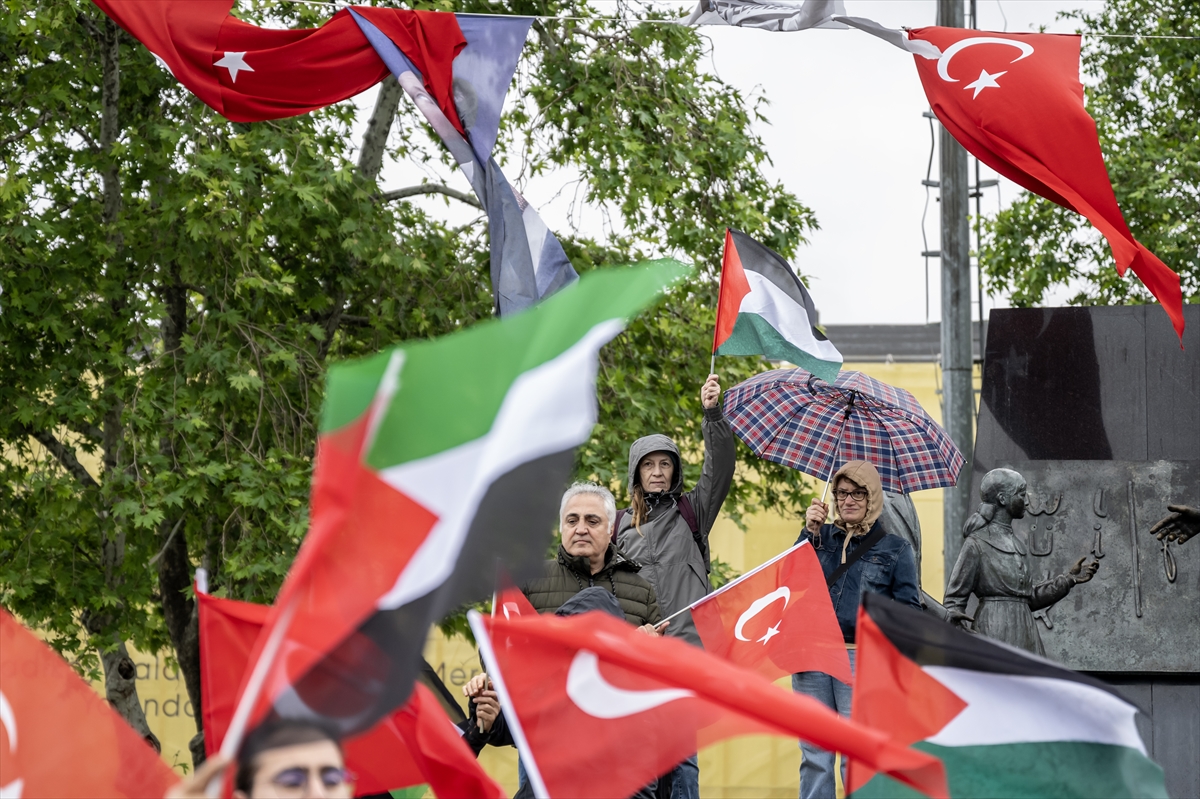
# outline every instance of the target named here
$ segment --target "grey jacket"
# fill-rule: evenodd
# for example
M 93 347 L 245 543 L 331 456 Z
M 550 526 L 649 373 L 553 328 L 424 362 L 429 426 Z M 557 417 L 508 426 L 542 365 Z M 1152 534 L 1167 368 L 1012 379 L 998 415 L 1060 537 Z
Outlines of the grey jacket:
M 668 436 L 656 434 L 637 439 L 629 449 L 628 486 L 631 494 L 640 460 L 651 452 L 666 451 L 672 456 L 675 466 L 672 488 L 651 509 L 639 532 L 633 526 L 632 511 L 624 513 L 616 536 L 621 550 L 643 566 L 639 574 L 653 585 L 664 617 L 676 612 L 706 595 L 711 589 L 706 561 L 677 507 L 678 498 L 684 494 L 682 465 L 678 447 Z M 702 423 L 705 451 L 702 473 L 696 486 L 687 494 L 697 518 L 700 536 L 707 550 L 708 537 L 731 485 L 735 466 L 735 445 L 733 432 L 719 405 L 705 410 Z M 671 620 L 665 634 L 682 638 L 699 647 L 701 642 L 689 612 Z

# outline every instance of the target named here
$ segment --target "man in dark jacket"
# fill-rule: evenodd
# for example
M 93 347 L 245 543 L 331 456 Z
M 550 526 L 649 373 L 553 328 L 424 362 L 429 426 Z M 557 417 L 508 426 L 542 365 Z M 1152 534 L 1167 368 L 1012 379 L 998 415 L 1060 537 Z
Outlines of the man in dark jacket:
M 876 468 L 867 461 L 850 461 L 837 471 L 831 482 L 837 514 L 833 524 L 825 524 L 829 512 L 824 503 L 815 500 L 806 513 L 806 526 L 796 543 L 807 540 L 812 543 L 827 581 L 845 564 L 850 564 L 829 586 L 830 597 L 847 646 L 852 671 L 855 663 L 856 622 L 862 594 L 871 591 L 919 609 L 921 605 L 912 548 L 903 538 L 884 531 L 879 518 L 884 510 L 884 491 Z M 803 759 L 800 768 L 800 799 L 835 799 L 834 754 L 802 741 Z M 792 676 L 793 689 L 814 698 L 845 716 L 850 714 L 852 696 L 851 687 L 822 672 L 803 672 Z M 842 774 L 844 783 L 846 766 L 843 761 Z
M 664 615 L 669 616 L 683 610 L 712 591 L 708 576 L 710 561 L 709 534 L 731 486 L 736 461 L 734 434 L 720 407 L 720 386 L 716 375 L 710 375 L 700 390 L 703 410 L 702 430 L 705 446 L 702 473 L 694 489 L 683 491 L 683 470 L 678 446 L 668 436 L 656 434 L 637 439 L 629 448 L 628 483 L 632 506 L 621 514 L 615 534 L 621 550 L 644 565 L 641 574 L 655 587 Z M 699 799 L 698 761 L 695 754 L 680 764 L 660 784 L 660 796 L 676 799 Z M 681 638 L 697 646 L 702 646 L 689 610 L 670 622 L 666 633 Z
M 608 590 L 616 597 L 627 620 L 649 634 L 659 634 L 654 627 L 662 618 L 655 588 L 639 574 L 641 566 L 612 544 L 612 524 L 616 514 L 614 497 L 607 489 L 591 483 L 576 483 L 565 492 L 560 507 L 560 529 L 562 541 L 556 559 L 545 562 L 545 575 L 524 585 L 522 590 L 538 613 L 552 613 L 586 587 L 599 586 Z
M 484 745 L 501 746 L 516 746 L 512 734 L 499 703 L 499 697 L 487 675 L 481 674 L 475 676 L 462 690 L 469 699 L 470 718 L 459 726 L 464 732 L 464 739 L 478 756 Z M 614 595 L 601 586 L 584 588 L 566 601 L 554 613 L 559 616 L 572 616 L 594 611 L 600 611 L 621 618 L 627 618 L 627 613 Z M 521 772 L 519 789 L 513 799 L 527 799 L 534 796 L 531 782 Z M 653 799 L 657 785 L 657 779 L 635 793 L 631 799 Z

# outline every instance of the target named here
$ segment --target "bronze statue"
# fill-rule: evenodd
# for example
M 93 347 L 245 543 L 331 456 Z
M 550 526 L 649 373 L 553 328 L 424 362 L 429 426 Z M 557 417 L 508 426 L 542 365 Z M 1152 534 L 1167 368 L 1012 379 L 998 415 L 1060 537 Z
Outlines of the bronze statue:
M 994 469 L 984 476 L 980 488 L 982 504 L 964 525 L 965 542 L 947 586 L 944 603 L 952 622 L 962 627 L 1043 656 L 1044 650 L 1034 621 L 1033 612 L 1050 606 L 1066 596 L 1074 585 L 1090 581 L 1100 563 L 1095 560 L 1085 565 L 1086 556 L 1079 559 L 1068 572 L 1036 585 L 1033 581 L 1027 546 L 1012 530 L 1011 520 L 1025 516 L 1026 498 L 1026 480 L 1018 473 L 1008 469 Z M 972 592 L 980 599 L 974 620 L 964 612 Z
M 1168 505 L 1169 515 L 1160 520 L 1150 529 L 1150 533 L 1156 535 L 1158 540 L 1183 544 L 1190 538 L 1200 535 L 1200 509 L 1188 506 L 1172 504 Z

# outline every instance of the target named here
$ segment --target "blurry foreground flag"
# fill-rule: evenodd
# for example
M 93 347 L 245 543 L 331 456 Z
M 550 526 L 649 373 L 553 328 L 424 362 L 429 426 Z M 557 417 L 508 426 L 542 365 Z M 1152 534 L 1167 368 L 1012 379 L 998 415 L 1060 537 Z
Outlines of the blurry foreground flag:
M 457 606 L 490 596 L 498 565 L 519 581 L 538 574 L 578 446 L 587 440 L 598 416 L 595 389 L 599 350 L 666 287 L 689 271 L 675 261 L 597 271 L 523 313 L 481 323 L 439 339 L 408 344 L 329 368 L 314 472 L 309 530 L 257 642 L 222 753 L 235 752 L 245 728 L 272 716 L 323 719 L 349 735 L 366 730 L 408 700 L 429 626 Z
M 501 787 L 485 773 L 430 689 L 418 683 L 409 702 L 366 732 L 343 741 L 347 767 L 355 773 L 357 794 L 374 794 L 427 783 L 438 796 L 488 797 L 502 799 L 505 795 Z M 197 591 L 205 747 L 210 756 L 218 750 L 224 738 L 237 700 L 237 691 L 256 640 L 269 610 L 268 606 L 219 598 Z
M 549 616 L 486 618 L 472 611 L 468 617 L 537 796 L 588 799 L 628 796 L 700 748 L 739 735 L 768 734 L 802 738 L 855 757 L 934 797 L 946 796 L 944 773 L 938 759 L 898 744 L 884 734 L 846 720 L 813 699 L 782 690 L 760 676 L 673 638 L 654 638 L 599 611 L 568 618 Z
M 891 734 L 898 740 L 943 759 L 952 797 L 959 799 L 995 797 L 1166 797 L 1162 769 L 1149 759 L 1134 722 L 1137 709 L 1106 684 L 1045 659 L 980 636 L 965 633 L 929 615 L 870 593 L 864 595 L 857 626 L 857 656 L 852 719 Z M 856 799 L 879 797 L 914 797 L 915 793 L 860 761 L 851 759 L 848 783 Z
M 852 680 L 846 648 L 829 595 L 822 569 L 810 543 L 805 541 L 703 598 L 692 607 L 692 615 L 705 650 L 772 679 L 803 671 L 822 671 L 847 684 Z
M 727 230 L 720 285 L 713 349 L 714 355 L 761 355 L 773 360 L 782 360 L 801 367 L 830 383 L 835 382 L 843 360 L 841 354 L 816 326 L 817 310 L 807 290 L 784 258 L 740 231 Z
M 161 797 L 179 779 L 149 745 L 55 653 L 5 611 L 0 608 L 0 796 L 20 799 L 83 797 Z

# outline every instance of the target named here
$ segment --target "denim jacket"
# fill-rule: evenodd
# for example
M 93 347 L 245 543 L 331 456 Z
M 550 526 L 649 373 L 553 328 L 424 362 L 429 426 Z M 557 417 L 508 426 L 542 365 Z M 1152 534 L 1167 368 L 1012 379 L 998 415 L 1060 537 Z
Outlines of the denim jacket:
M 885 596 L 918 609 L 921 608 L 916 576 L 915 561 L 911 547 L 904 539 L 888 533 L 841 576 L 829 589 L 830 597 L 846 643 L 855 643 L 856 621 L 862 593 L 869 591 Z M 812 542 L 826 578 L 837 569 L 841 562 L 842 547 L 846 533 L 835 525 L 825 524 L 821 529 L 818 543 L 807 529 L 802 532 L 796 543 L 806 540 Z M 847 551 L 848 557 L 870 533 L 851 541 Z

